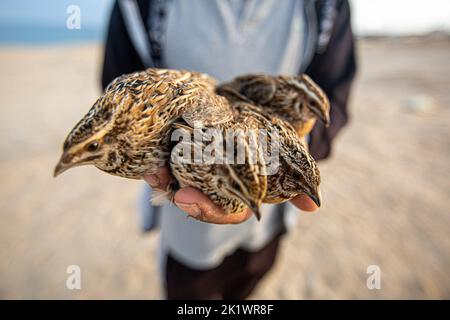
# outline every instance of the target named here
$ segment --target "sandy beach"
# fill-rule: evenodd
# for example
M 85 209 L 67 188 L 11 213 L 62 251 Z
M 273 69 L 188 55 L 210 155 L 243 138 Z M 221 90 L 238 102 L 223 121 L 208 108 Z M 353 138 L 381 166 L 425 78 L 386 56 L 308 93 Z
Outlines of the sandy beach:
M 351 121 L 337 139 L 332 158 L 321 163 L 323 206 L 316 214 L 302 213 L 295 230 L 287 236 L 276 266 L 251 297 L 257 299 L 343 299 L 450 298 L 450 42 L 446 39 L 421 38 L 399 39 L 366 39 L 358 43 L 359 71 L 351 101 Z M 142 183 L 109 176 L 92 167 L 72 170 L 57 179 L 52 178 L 52 170 L 60 154 L 61 144 L 67 133 L 100 95 L 99 74 L 102 49 L 97 45 L 0 49 L 0 137 L 0 298 L 63 299 L 111 298 L 162 299 L 156 263 L 157 233 L 143 234 L 139 227 L 136 202 Z M 67 269 L 68 265 L 80 265 L 82 272 L 82 290 L 66 290 Z M 381 290 L 368 290 L 366 268 L 375 264 L 381 269 Z

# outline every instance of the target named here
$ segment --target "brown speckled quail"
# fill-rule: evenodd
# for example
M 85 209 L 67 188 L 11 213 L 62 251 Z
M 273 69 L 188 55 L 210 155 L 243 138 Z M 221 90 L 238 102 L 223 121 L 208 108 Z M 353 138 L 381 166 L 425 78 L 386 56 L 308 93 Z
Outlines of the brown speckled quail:
M 328 127 L 330 121 L 329 117 L 330 103 L 324 92 L 308 75 L 304 74 L 297 76 L 275 76 L 255 74 L 238 76 L 230 82 L 222 84 L 216 87 L 216 92 L 226 97 L 233 106 L 244 101 L 264 109 L 260 113 L 267 113 L 273 121 L 283 120 L 281 127 L 286 127 L 286 122 L 292 126 L 300 139 L 300 141 L 293 136 L 292 130 L 285 131 L 286 135 L 285 140 L 287 151 L 281 158 L 280 171 L 268 177 L 266 197 L 262 202 L 269 203 L 277 203 L 292 199 L 297 193 L 299 177 L 298 172 L 305 170 L 296 166 L 300 162 L 310 161 L 310 157 L 304 157 L 307 147 L 305 139 L 312 129 L 317 119 L 321 121 Z M 320 185 L 320 175 L 318 171 L 309 175 L 319 179 L 316 183 Z M 320 207 L 320 193 L 316 197 L 309 195 Z M 304 168 L 313 167 L 309 165 L 303 165 Z M 304 149 L 299 153 L 295 150 Z
M 54 171 L 55 176 L 72 167 L 91 164 L 108 173 L 128 178 L 139 179 L 145 174 L 155 173 L 160 166 L 168 163 L 178 183 L 172 184 L 170 192 L 175 192 L 178 187 L 191 186 L 198 188 L 207 195 L 228 214 L 240 212 L 248 205 L 259 218 L 259 207 L 262 202 L 276 203 L 287 200 L 303 192 L 320 205 L 319 194 L 320 174 L 314 161 L 298 138 L 294 127 L 268 110 L 263 103 L 259 104 L 248 99 L 228 99 L 215 93 L 215 81 L 207 75 L 194 72 L 157 69 L 149 69 L 144 71 L 122 76 L 113 81 L 89 111 L 70 132 L 64 143 L 62 156 Z M 175 155 L 181 146 L 208 148 L 205 141 L 182 141 L 175 144 L 171 137 L 176 131 L 190 135 L 209 128 L 221 132 L 225 135 L 229 132 L 259 130 L 277 131 L 280 135 L 280 166 L 276 174 L 266 175 L 267 165 L 260 155 L 260 147 L 251 134 L 243 138 L 235 137 L 244 150 L 244 161 L 227 163 L 183 162 Z M 258 161 L 249 161 L 255 155 Z

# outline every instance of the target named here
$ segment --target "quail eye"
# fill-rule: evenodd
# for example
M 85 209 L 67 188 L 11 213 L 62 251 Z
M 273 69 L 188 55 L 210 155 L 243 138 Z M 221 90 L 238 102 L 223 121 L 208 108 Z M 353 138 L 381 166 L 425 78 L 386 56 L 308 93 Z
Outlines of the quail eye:
M 98 142 L 95 141 L 91 143 L 87 146 L 87 150 L 90 152 L 93 152 L 97 150 L 99 146 Z

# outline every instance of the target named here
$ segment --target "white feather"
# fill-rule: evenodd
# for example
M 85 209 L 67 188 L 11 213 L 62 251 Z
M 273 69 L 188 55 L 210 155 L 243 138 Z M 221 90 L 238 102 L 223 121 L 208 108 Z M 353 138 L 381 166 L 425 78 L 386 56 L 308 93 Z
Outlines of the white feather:
M 163 190 L 157 189 L 153 189 L 153 190 L 150 201 L 152 205 L 157 206 L 158 206 L 162 205 L 171 200 L 171 192 Z

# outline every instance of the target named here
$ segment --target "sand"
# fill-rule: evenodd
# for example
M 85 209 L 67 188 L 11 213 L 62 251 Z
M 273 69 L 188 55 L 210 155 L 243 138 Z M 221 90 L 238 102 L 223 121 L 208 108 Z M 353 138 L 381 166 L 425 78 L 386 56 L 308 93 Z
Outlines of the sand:
M 322 164 L 324 206 L 315 214 L 300 213 L 300 220 L 294 231 L 286 237 L 275 267 L 253 294 L 251 298 L 294 299 L 450 298 L 450 107 L 450 43 L 446 40 L 414 39 L 380 39 L 360 41 L 358 47 L 360 68 L 351 103 L 351 122 L 336 141 L 333 157 Z M 142 182 L 130 181 L 103 174 L 95 168 L 80 168 L 66 173 L 56 180 L 52 178 L 52 169 L 58 158 L 62 141 L 68 131 L 87 110 L 99 94 L 98 75 L 102 49 L 96 45 L 42 48 L 1 48 L 0 53 L 0 137 L 0 298 L 50 298 L 71 299 L 98 298 L 153 299 L 162 297 L 156 263 L 157 233 L 142 234 L 139 228 L 135 205 Z M 82 273 L 81 291 L 66 289 L 67 269 L 68 265 L 80 265 Z M 381 269 L 381 290 L 369 290 L 366 285 L 367 268 L 375 264 Z

